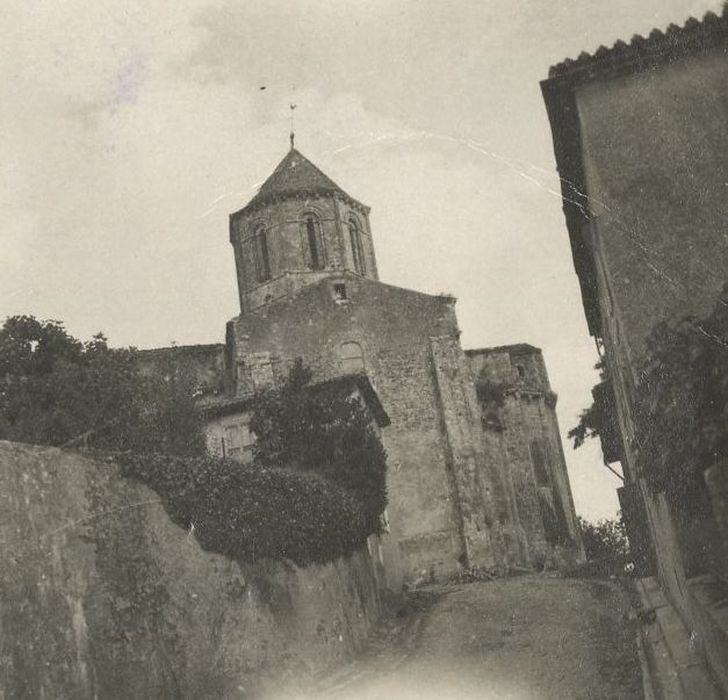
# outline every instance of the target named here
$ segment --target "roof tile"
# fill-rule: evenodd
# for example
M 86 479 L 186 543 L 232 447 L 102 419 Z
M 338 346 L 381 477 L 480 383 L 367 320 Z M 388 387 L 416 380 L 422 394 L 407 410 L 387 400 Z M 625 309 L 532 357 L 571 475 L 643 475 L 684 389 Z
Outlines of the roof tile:
M 306 194 L 318 194 L 341 195 L 353 201 L 351 197 L 346 193 L 332 180 L 295 148 L 291 148 L 272 173 L 261 186 L 256 194 L 242 211 L 254 208 L 276 198 Z
M 664 32 L 659 29 L 653 29 L 647 37 L 634 35 L 628 45 L 618 40 L 610 50 L 601 45 L 592 55 L 583 50 L 575 61 L 567 59 L 549 69 L 549 77 L 567 77 L 576 73 L 582 74 L 594 71 L 599 72 L 604 69 L 612 70 L 614 66 L 626 61 L 626 66 L 629 70 L 633 69 L 632 61 L 636 61 L 645 68 L 677 52 L 682 54 L 692 51 L 706 51 L 725 42 L 728 37 L 728 2 L 723 5 L 721 17 L 712 12 L 706 12 L 702 22 L 691 16 L 681 28 L 672 22 Z M 616 59 L 612 62 L 604 62 L 606 58 Z

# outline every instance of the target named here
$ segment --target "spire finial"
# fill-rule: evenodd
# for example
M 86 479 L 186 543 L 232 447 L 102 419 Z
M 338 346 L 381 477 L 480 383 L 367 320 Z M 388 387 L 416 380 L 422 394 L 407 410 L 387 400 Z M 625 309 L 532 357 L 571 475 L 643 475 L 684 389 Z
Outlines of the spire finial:
M 294 147 L 294 141 L 295 137 L 294 128 L 294 111 L 296 108 L 296 104 L 291 102 L 290 106 L 291 114 L 291 120 L 290 139 L 291 149 L 295 148 Z

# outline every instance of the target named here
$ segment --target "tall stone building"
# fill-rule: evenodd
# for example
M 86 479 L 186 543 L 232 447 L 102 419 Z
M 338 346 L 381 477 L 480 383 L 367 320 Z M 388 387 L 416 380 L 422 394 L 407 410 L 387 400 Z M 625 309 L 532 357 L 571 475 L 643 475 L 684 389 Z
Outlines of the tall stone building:
M 670 25 L 664 33 L 656 29 L 647 37 L 637 37 L 555 65 L 541 85 L 553 134 L 555 156 L 562 185 L 563 208 L 589 329 L 603 352 L 611 387 L 594 398 L 615 405 L 619 438 L 603 450 L 608 461 L 621 461 L 626 482 L 619 492 L 632 544 L 643 554 L 641 573 L 651 591 L 645 606 L 662 610 L 657 619 L 677 610 L 678 621 L 666 623 L 673 632 L 684 625 L 678 646 L 703 652 L 718 681 L 728 693 L 728 623 L 715 602 L 728 596 L 725 583 L 728 561 L 717 574 L 705 554 L 707 542 L 694 539 L 694 525 L 677 517 L 664 495 L 646 487 L 635 436 L 635 394 L 650 332 L 661 321 L 673 327 L 687 316 L 704 317 L 718 304 L 728 268 L 728 160 L 728 4 L 721 17 L 709 12 L 702 21 L 691 19 L 682 27 Z M 726 476 L 712 483 L 714 499 L 725 519 L 728 483 Z
M 205 413 L 212 417 L 207 435 L 211 450 L 250 459 L 252 436 L 247 426 L 246 398 L 283 380 L 297 357 L 312 369 L 316 383 L 363 374 L 389 419 L 381 434 L 388 455 L 387 566 L 397 566 L 393 581 L 424 576 L 443 580 L 464 566 L 507 568 L 513 565 L 543 565 L 551 560 L 583 556 L 554 407 L 557 396 L 551 391 L 541 351 L 527 344 L 463 352 L 453 296 L 420 293 L 379 282 L 368 206 L 352 198 L 293 147 L 247 205 L 230 216 L 229 234 L 236 265 L 241 314 L 227 323 L 225 344 L 181 347 L 145 351 L 140 354 L 147 368 L 163 369 L 171 363 L 196 376 Z
M 528 344 L 506 346 L 466 351 L 480 406 L 487 451 L 499 456 L 504 467 L 509 498 L 513 501 L 519 536 L 520 556 L 526 561 L 537 561 L 548 556 L 550 548 L 578 540 L 578 529 L 555 408 L 557 397 L 551 388 L 541 350 Z
M 352 198 L 293 147 L 249 203 L 230 217 L 230 238 L 236 262 L 241 314 L 227 324 L 226 345 L 229 393 L 243 397 L 283 379 L 293 359 L 300 357 L 312 368 L 316 381 L 360 371 L 369 377 L 392 423 L 381 432 L 389 456 L 388 517 L 405 576 L 426 573 L 438 579 L 452 574 L 460 566 L 504 567 L 510 564 L 541 563 L 559 551 L 579 556 L 580 546 L 571 494 L 554 411 L 555 395 L 551 392 L 540 350 L 527 346 L 463 353 L 453 297 L 406 290 L 379 281 L 368 206 Z M 505 403 L 495 408 L 500 424 L 495 430 L 485 420 L 495 409 L 477 398 L 475 381 L 488 381 L 489 372 L 509 386 Z M 514 357 L 513 376 L 503 377 L 504 366 Z

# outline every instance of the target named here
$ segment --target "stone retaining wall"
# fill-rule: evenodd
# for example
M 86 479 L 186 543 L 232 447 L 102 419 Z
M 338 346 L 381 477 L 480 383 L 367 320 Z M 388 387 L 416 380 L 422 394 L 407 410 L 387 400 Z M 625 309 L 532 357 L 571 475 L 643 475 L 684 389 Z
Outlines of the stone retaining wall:
M 171 523 L 156 494 L 138 483 L 121 478 L 115 464 L 95 462 L 76 453 L 0 441 L 0 537 L 3 546 L 0 567 L 0 698 L 248 698 L 271 683 L 332 668 L 360 648 L 379 616 L 380 605 L 374 570 L 366 548 L 331 564 L 302 568 L 275 562 L 243 565 L 201 550 L 194 536 Z

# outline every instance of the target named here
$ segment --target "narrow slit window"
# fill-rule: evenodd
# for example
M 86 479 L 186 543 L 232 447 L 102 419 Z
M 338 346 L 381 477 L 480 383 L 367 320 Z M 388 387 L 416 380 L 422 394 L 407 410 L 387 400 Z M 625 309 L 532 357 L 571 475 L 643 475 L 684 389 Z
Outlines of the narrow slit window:
M 549 486 L 550 482 L 546 460 L 546 456 L 542 444 L 537 440 L 533 440 L 530 446 L 531 459 L 537 484 L 540 486 Z
M 318 242 L 318 233 L 316 230 L 316 222 L 312 216 L 306 217 L 306 233 L 308 236 L 308 248 L 311 254 L 311 270 L 321 270 L 321 256 L 319 255 Z
M 271 278 L 267 232 L 264 226 L 261 226 L 256 229 L 254 240 L 254 255 L 256 274 L 257 282 L 264 282 Z
M 356 272 L 363 275 L 366 273 L 366 267 L 362 242 L 362 234 L 356 219 L 350 218 L 348 223 L 353 266 Z
M 325 251 L 322 232 L 323 230 L 320 217 L 315 212 L 305 212 L 299 216 L 299 222 L 301 233 L 301 242 L 305 266 L 311 270 L 323 270 L 326 264 Z

